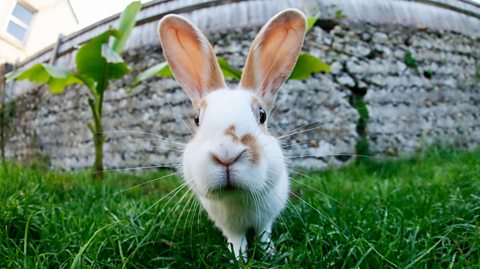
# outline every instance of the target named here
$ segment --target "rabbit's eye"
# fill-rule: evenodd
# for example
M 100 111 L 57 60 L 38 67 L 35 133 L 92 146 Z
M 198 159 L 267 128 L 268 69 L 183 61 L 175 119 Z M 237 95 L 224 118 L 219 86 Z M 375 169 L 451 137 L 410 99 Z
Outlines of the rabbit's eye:
M 199 126 L 199 112 L 196 112 L 194 116 L 194 122 L 196 126 Z
M 266 120 L 267 117 L 266 112 L 262 107 L 259 107 L 259 120 L 260 124 L 264 124 Z

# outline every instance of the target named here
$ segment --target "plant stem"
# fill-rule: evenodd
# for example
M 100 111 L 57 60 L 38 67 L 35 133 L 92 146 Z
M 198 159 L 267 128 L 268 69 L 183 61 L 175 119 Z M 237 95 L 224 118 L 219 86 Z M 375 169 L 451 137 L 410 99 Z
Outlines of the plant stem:
M 104 137 L 102 121 L 102 105 L 103 93 L 102 96 L 92 99 L 90 98 L 88 102 L 92 112 L 93 120 L 93 125 L 89 123 L 89 128 L 92 134 L 94 143 L 95 157 L 93 169 L 92 174 L 93 179 L 98 180 L 102 180 L 104 171 L 103 164 L 103 147 L 105 138 Z

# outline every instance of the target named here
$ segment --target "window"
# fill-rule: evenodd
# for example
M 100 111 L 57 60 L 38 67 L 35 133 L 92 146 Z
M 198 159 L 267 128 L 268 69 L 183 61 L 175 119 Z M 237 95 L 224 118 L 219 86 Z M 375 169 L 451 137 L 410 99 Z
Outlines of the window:
M 9 21 L 7 25 L 7 32 L 17 39 L 19 41 L 23 43 L 26 39 L 28 29 L 32 20 L 34 13 L 29 9 L 25 6 L 17 2 L 13 10 Z

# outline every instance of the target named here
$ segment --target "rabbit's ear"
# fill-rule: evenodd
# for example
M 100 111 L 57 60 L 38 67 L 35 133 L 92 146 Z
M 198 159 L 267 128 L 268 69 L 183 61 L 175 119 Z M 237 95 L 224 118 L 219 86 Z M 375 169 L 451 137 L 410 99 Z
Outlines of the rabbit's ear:
M 304 39 L 306 27 L 306 19 L 302 12 L 295 9 L 288 9 L 278 14 L 269 21 L 260 31 L 251 45 L 240 84 L 242 88 L 255 90 L 264 100 L 264 103 L 270 107 L 272 106 L 277 92 L 279 88 L 290 74 L 298 58 Z
M 176 15 L 167 15 L 159 22 L 159 35 L 165 57 L 175 78 L 179 82 L 189 95 L 195 107 L 197 107 L 202 97 L 210 91 L 226 87 L 223 75 L 218 64 L 212 48 L 207 39 L 200 30 L 193 25 L 188 20 Z

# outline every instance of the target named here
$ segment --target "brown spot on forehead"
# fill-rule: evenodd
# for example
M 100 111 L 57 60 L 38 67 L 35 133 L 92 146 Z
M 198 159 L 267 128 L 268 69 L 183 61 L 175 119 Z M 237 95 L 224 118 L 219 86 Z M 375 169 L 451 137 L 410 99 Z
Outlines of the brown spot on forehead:
M 233 124 L 231 125 L 226 129 L 224 133 L 226 136 L 230 136 L 232 138 L 233 142 L 237 142 L 239 140 L 236 134 L 236 129 L 234 125 Z
M 242 144 L 244 144 L 248 149 L 251 155 L 251 163 L 255 165 L 258 164 L 258 163 L 260 159 L 260 149 L 256 141 L 255 137 L 250 134 L 246 134 L 242 136 L 240 140 Z

